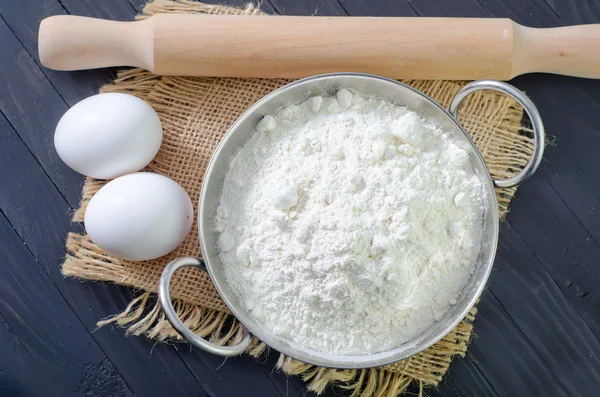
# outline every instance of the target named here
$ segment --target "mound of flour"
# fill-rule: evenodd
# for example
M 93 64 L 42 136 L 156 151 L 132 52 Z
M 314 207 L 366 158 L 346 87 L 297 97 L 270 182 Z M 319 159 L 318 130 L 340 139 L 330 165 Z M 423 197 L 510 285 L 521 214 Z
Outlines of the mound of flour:
M 313 97 L 301 104 L 286 107 L 260 121 L 256 132 L 235 157 L 226 176 L 216 217 L 219 245 L 228 280 L 237 291 L 247 310 L 277 335 L 306 347 L 332 354 L 364 354 L 384 351 L 408 341 L 438 320 L 456 300 L 472 272 L 479 249 L 484 204 L 482 183 L 472 169 L 468 154 L 450 141 L 444 133 L 405 108 L 381 100 L 364 98 L 343 89 L 334 97 Z

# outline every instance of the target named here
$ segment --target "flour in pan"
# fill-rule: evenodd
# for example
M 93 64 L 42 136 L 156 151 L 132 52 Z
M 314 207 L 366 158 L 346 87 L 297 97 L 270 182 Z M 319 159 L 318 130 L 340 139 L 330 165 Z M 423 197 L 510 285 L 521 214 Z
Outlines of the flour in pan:
M 224 183 L 216 218 L 219 246 L 227 277 L 249 312 L 278 336 L 319 351 L 332 354 L 368 354 L 396 347 L 414 337 L 438 320 L 456 300 L 472 273 L 479 250 L 483 208 L 483 184 L 473 170 L 467 152 L 460 148 L 442 131 L 401 106 L 340 90 L 335 97 L 313 97 L 299 105 L 290 105 L 261 120 L 254 135 L 233 159 Z

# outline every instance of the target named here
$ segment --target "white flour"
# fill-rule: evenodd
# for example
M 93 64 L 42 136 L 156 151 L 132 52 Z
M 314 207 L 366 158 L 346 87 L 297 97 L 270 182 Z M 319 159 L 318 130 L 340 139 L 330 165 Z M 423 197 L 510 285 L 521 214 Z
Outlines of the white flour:
M 216 219 L 221 255 L 229 282 L 238 292 L 247 309 L 277 335 L 306 347 L 332 354 L 365 354 L 387 350 L 408 341 L 438 320 L 456 300 L 473 270 L 479 248 L 483 210 L 483 186 L 473 170 L 467 153 L 458 147 L 440 130 L 423 122 L 415 113 L 381 100 L 363 98 L 341 89 L 335 98 L 312 97 L 303 104 L 286 107 L 260 121 L 254 135 L 233 160 L 225 180 Z

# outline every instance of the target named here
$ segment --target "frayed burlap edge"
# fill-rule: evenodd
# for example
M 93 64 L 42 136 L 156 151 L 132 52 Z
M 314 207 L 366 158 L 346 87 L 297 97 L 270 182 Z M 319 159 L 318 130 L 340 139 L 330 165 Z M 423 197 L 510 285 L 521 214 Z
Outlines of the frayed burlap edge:
M 351 396 L 374 396 L 389 397 L 396 396 L 404 391 L 413 383 L 418 384 L 420 392 L 425 387 L 437 385 L 447 370 L 454 356 L 464 357 L 472 332 L 472 323 L 478 310 L 473 307 L 462 322 L 443 338 L 425 351 L 400 362 L 377 368 L 354 370 L 342 370 L 330 368 L 317 367 L 280 354 L 276 367 L 288 375 L 300 376 L 307 384 L 307 389 L 320 395 L 328 386 L 333 385 L 349 391 Z M 126 329 L 127 334 L 138 336 L 144 335 L 159 342 L 167 342 L 182 339 L 169 323 L 156 300 L 155 293 L 145 292 L 132 301 L 121 314 L 98 322 L 99 327 L 113 323 Z M 174 303 L 174 308 L 185 325 L 198 335 L 220 345 L 232 345 L 240 342 L 243 337 L 243 329 L 240 323 L 232 320 L 229 314 L 177 300 Z M 257 358 L 268 350 L 268 346 L 254 337 L 247 353 Z
M 464 356 L 471 334 L 476 308 L 473 308 L 464 320 L 451 332 L 440 341 L 425 351 L 403 361 L 384 367 L 360 370 L 341 370 L 316 367 L 282 355 L 278 359 L 277 367 L 287 374 L 300 376 L 308 384 L 308 389 L 318 394 L 331 384 L 350 391 L 351 396 L 397 396 L 414 383 L 418 384 L 420 393 L 427 386 L 437 385 L 447 371 L 450 363 L 455 355 Z M 165 318 L 155 298 L 156 286 L 152 286 L 129 304 L 123 313 L 99 322 L 99 326 L 113 323 L 125 328 L 129 334 L 146 336 L 161 342 L 181 339 Z M 186 325 L 200 336 L 222 345 L 238 343 L 242 337 L 242 326 L 231 317 L 226 308 L 219 310 L 175 299 L 175 309 Z M 68 255 L 63 267 L 63 274 L 84 279 L 109 281 L 139 288 L 139 285 L 128 283 L 121 273 L 111 267 L 111 262 L 106 257 L 90 255 L 98 250 L 85 235 L 70 234 L 67 243 Z M 504 111 L 503 118 L 495 129 L 509 133 L 511 150 L 500 164 L 488 164 L 495 177 L 502 178 L 512 175 L 515 170 L 523 167 L 531 154 L 531 140 L 526 137 L 514 140 L 519 133 L 523 111 L 517 104 L 511 103 Z M 184 1 L 156 0 L 146 6 L 138 19 L 143 19 L 156 13 L 173 12 L 220 14 L 259 14 L 259 9 L 253 4 L 241 9 Z M 138 69 L 121 72 L 113 84 L 103 87 L 102 91 L 130 92 L 141 97 L 147 97 L 162 78 Z M 88 179 L 84 185 L 81 206 L 74 215 L 74 221 L 81 222 L 89 199 L 105 182 Z M 505 215 L 509 203 L 515 192 L 515 188 L 497 192 L 497 197 L 501 216 Z M 255 338 L 247 353 L 257 357 L 269 348 Z M 498 110 L 500 101 L 510 101 L 505 98 L 489 100 L 489 106 L 478 112 L 485 116 Z M 441 82 L 422 82 L 408 81 L 407 84 L 415 86 L 434 85 Z M 461 120 L 467 129 L 477 126 L 469 124 L 471 120 Z M 436 98 L 441 102 L 448 102 L 453 93 L 448 93 L 448 98 Z M 462 108 L 463 113 L 469 113 L 469 100 Z

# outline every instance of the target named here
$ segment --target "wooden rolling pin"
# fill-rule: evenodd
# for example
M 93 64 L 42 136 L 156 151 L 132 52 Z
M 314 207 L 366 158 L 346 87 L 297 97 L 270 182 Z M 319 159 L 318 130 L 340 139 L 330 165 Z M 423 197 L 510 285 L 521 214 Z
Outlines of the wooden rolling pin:
M 137 66 L 162 75 L 182 75 L 297 78 L 326 72 L 365 72 L 396 78 L 419 79 L 479 79 L 488 78 L 504 80 L 529 72 L 544 72 L 600 79 L 600 24 L 543 29 L 524 27 L 508 19 L 369 17 L 237 16 L 224 16 L 177 14 L 158 14 L 142 21 L 120 22 L 73 16 L 52 16 L 41 21 L 39 33 L 39 57 L 44 66 L 59 70 L 75 70 L 114 66 Z

